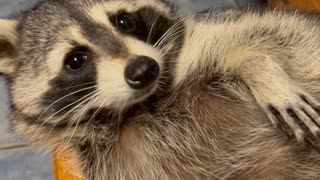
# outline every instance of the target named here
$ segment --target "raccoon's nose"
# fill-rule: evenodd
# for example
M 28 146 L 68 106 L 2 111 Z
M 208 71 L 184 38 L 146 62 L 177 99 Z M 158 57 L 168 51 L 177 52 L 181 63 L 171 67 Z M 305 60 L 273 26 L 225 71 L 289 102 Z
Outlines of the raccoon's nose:
M 126 81 L 131 88 L 136 89 L 141 89 L 146 87 L 150 85 L 158 78 L 160 70 L 158 63 L 154 60 L 148 57 L 144 56 L 140 56 L 127 66 L 125 70 L 125 77 Z

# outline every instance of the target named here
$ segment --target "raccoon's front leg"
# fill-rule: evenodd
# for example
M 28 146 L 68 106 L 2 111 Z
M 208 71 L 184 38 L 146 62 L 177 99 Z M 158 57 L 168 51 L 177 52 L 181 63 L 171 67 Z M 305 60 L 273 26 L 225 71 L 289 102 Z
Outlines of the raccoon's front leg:
M 240 66 L 236 68 L 240 76 L 250 89 L 252 92 L 258 103 L 266 113 L 273 125 L 283 128 L 290 128 L 299 142 L 303 142 L 312 135 L 318 138 L 320 134 L 320 118 L 319 113 L 320 103 L 302 88 L 298 86 L 296 82 L 291 78 L 289 76 L 280 65 L 276 63 L 272 57 L 266 56 L 254 56 L 241 62 Z M 307 131 L 311 131 L 311 134 Z

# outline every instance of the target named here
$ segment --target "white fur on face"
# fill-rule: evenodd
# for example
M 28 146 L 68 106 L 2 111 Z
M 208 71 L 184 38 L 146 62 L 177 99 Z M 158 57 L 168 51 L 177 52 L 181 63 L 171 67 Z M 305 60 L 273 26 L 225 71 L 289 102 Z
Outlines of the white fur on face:
M 49 76 L 45 71 L 41 72 L 44 75 L 42 76 L 35 77 L 27 75 L 22 75 L 16 78 L 15 84 L 13 84 L 11 92 L 13 93 L 12 99 L 15 104 L 15 106 L 22 110 L 21 111 L 21 112 L 28 115 L 32 115 L 39 114 L 43 109 L 43 108 L 40 104 L 41 98 L 43 97 L 44 93 L 48 91 L 50 87 L 49 86 L 48 82 L 50 81 Z
M 7 43 L 11 44 L 12 47 L 15 47 L 16 41 L 16 34 L 15 30 L 16 26 L 16 21 L 12 20 L 8 20 L 0 19 L 0 44 L 1 42 L 1 41 L 5 41 L 5 43 Z M 10 57 L 5 55 L 4 57 L 0 57 L 0 73 L 7 74 L 7 75 L 10 74 L 14 73 L 15 69 L 15 65 L 14 60 Z M 6 54 L 9 52 L 0 52 L 1 55 L 3 53 Z
M 108 107 L 113 106 L 121 106 L 118 104 L 124 104 L 129 99 L 131 94 L 129 86 L 126 83 L 124 77 L 124 70 L 126 62 L 120 59 L 101 59 L 101 63 L 97 66 L 98 75 L 97 86 L 99 92 L 99 96 L 101 103 Z
M 0 36 L 2 36 L 6 38 L 6 39 L 10 41 L 10 43 L 15 44 L 16 38 L 17 37 L 16 34 L 15 30 L 16 24 L 17 22 L 14 20 L 10 20 L 0 19 L 0 27 L 1 25 L 0 32 Z
M 0 61 L 0 72 L 6 74 L 11 74 L 15 71 L 15 67 L 12 65 L 11 60 L 13 60 L 8 57 L 4 57 L 6 58 L 2 58 Z
M 103 98 L 99 102 L 103 104 L 108 107 L 123 108 L 127 106 L 142 100 L 147 96 L 155 91 L 157 85 L 155 84 L 151 91 L 143 97 L 136 99 L 132 99 L 137 90 L 132 89 L 125 81 L 124 72 L 126 67 L 131 61 L 133 59 L 139 56 L 146 56 L 151 58 L 155 60 L 159 64 L 161 73 L 162 67 L 162 58 L 160 52 L 153 47 L 141 41 L 136 40 L 132 38 L 126 38 L 125 43 L 129 51 L 128 56 L 124 59 L 113 59 L 105 57 L 99 61 L 99 65 L 97 65 L 98 79 L 98 86 L 99 98 Z

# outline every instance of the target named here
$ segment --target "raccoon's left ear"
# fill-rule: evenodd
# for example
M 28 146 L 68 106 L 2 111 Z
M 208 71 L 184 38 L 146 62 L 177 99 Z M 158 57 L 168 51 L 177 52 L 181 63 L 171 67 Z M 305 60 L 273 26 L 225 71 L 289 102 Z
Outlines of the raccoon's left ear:
M 17 42 L 17 30 L 16 32 L 17 21 L 15 20 L 0 19 L 0 74 L 8 75 L 10 76 L 11 75 L 15 72 L 16 66 L 15 58 L 17 54 L 16 46 Z

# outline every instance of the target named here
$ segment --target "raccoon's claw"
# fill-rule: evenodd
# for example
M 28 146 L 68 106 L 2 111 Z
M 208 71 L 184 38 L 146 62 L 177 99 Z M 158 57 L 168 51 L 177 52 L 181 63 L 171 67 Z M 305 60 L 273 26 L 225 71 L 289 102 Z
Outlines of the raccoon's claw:
M 295 98 L 291 99 L 285 103 L 284 102 L 285 106 L 277 106 L 273 104 L 270 104 L 267 109 L 267 114 L 273 124 L 282 129 L 286 134 L 290 136 L 294 135 L 299 143 L 306 143 L 318 146 L 315 142 L 320 141 L 320 105 L 315 99 L 310 96 L 304 95 L 300 95 Z M 318 148 L 320 151 L 320 146 Z

